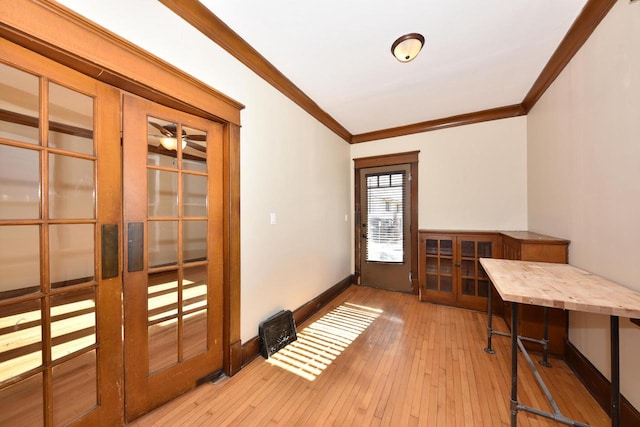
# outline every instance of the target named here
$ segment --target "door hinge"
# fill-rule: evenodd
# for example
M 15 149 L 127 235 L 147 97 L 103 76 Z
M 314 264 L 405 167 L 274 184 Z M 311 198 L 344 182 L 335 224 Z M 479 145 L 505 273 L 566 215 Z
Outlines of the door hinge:
M 408 175 L 408 180 L 411 181 L 412 181 L 412 175 L 410 172 Z
M 409 275 L 409 283 L 412 284 L 413 278 L 412 272 L 410 270 Z

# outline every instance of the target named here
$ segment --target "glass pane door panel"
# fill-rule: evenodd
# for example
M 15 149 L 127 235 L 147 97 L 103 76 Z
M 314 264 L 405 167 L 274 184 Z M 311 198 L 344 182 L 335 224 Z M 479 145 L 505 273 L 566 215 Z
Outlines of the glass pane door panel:
M 178 363 L 178 305 L 179 291 L 177 270 L 168 272 L 152 273 L 148 275 L 148 323 L 149 373 L 154 372 Z
M 490 242 L 478 242 L 478 257 L 492 257 L 492 243 Z
M 465 276 L 473 276 L 473 278 L 476 274 L 475 268 L 476 266 L 476 262 L 475 260 L 471 260 L 463 259 L 461 265 L 462 275 Z
M 185 263 L 188 262 L 207 260 L 207 221 L 183 221 L 183 259 Z
M 488 297 L 489 287 L 489 281 L 487 280 L 478 280 L 478 296 L 483 297 Z
M 403 226 L 404 198 L 404 173 L 395 173 L 393 174 L 382 174 L 370 175 L 366 176 L 367 194 L 367 223 L 366 258 L 367 262 L 383 262 L 404 263 L 404 230 Z
M 36 300 L 16 304 L 0 309 L 0 382 L 4 381 L 29 371 L 42 365 L 42 323 L 40 301 Z
M 40 164 L 38 151 L 0 145 L 0 181 L 2 185 L 0 189 L 0 219 L 40 219 Z
M 148 169 L 148 213 L 149 217 L 178 217 L 178 174 L 175 172 L 171 172 L 153 169 Z
M 207 148 L 206 141 L 206 132 L 184 126 L 183 128 L 186 144 L 183 148 L 183 156 L 182 169 L 192 171 L 207 172 L 206 163 L 206 152 Z
M 450 277 L 440 277 L 440 291 L 443 292 L 451 293 L 453 289 L 452 282 L 452 278 Z
M 426 272 L 429 273 L 437 273 L 438 271 L 438 259 L 435 257 L 427 257 L 426 260 Z
M 0 300 L 25 293 L 34 292 L 40 290 L 40 225 L 31 225 L 19 226 L 0 226 L 0 242 L 10 242 L 10 244 L 0 244 Z
M 96 343 L 95 329 L 96 325 L 95 298 L 93 287 L 80 291 L 51 297 L 51 334 L 53 339 L 52 354 L 52 359 L 55 360 L 59 358 L 91 346 Z
M 149 364 L 149 374 L 171 366 L 178 363 L 178 328 L 177 317 L 169 320 L 148 326 Z
M 452 259 L 448 259 L 444 258 L 445 259 L 440 259 L 440 274 L 452 274 L 453 270 L 453 263 Z
M 148 307 L 148 321 L 153 322 L 171 317 L 175 317 L 178 313 L 178 276 L 177 271 L 168 271 L 170 272 L 153 273 L 148 275 L 148 291 L 147 295 L 148 299 L 147 305 Z
M 426 288 L 430 290 L 437 290 L 438 288 L 438 276 L 435 274 L 427 274 L 426 277 Z
M 93 110 L 93 98 L 54 83 L 49 83 L 49 127 L 48 146 L 89 155 L 94 155 L 93 130 L 94 115 Z
M 55 426 L 67 425 L 91 410 L 97 405 L 97 372 L 96 351 L 92 350 L 52 368 L 53 385 L 53 418 Z
M 183 318 L 183 358 L 186 359 L 205 353 L 207 350 L 207 310 L 205 309 L 185 315 Z
M 62 155 L 50 154 L 49 161 L 49 218 L 54 219 L 91 219 L 95 218 L 95 196 L 94 161 Z
M 183 179 L 183 191 L 182 195 L 183 205 L 183 215 L 186 217 L 207 217 L 207 176 L 185 174 L 182 175 Z
M 39 144 L 39 78 L 35 76 L 4 64 L 0 63 L 0 138 L 35 144 Z
M 149 268 L 172 265 L 176 265 L 178 261 L 178 221 L 148 221 L 148 260 Z
M 451 240 L 441 240 L 440 243 L 440 255 L 449 256 L 451 256 L 453 252 L 453 241 Z
M 153 117 L 147 117 L 147 133 L 148 155 L 147 164 L 156 166 L 177 168 L 177 155 L 178 143 L 177 132 L 178 126 L 176 123 L 167 121 Z M 186 147 L 186 140 L 180 137 L 180 144 L 183 149 Z
M 185 269 L 182 290 L 183 295 L 182 300 L 183 308 L 183 312 L 188 312 L 200 309 L 207 306 L 207 266 L 200 266 L 198 267 Z
M 94 224 L 54 224 L 49 227 L 50 273 L 51 286 L 54 288 L 92 281 L 94 277 L 95 268 L 94 237 Z
M 462 294 L 465 295 L 469 295 L 473 296 L 476 295 L 475 284 L 475 280 L 466 278 L 462 280 Z
M 474 258 L 475 256 L 475 241 L 467 241 L 463 240 L 461 243 L 461 256 L 467 258 Z
M 6 388 L 0 390 L 0 425 L 5 426 L 40 426 L 44 425 L 43 415 L 44 413 L 42 388 L 43 388 L 42 374 L 37 374 Z M 24 396 L 28 396 L 27 400 Z

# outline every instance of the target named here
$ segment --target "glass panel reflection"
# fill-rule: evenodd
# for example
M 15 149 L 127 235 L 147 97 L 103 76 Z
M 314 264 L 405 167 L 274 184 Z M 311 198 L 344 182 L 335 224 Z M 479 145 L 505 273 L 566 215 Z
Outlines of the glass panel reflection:
M 207 221 L 183 221 L 183 262 L 191 262 L 205 260 L 207 259 Z
M 178 261 L 178 221 L 148 221 L 148 262 L 149 268 L 172 265 L 176 265 Z
M 178 362 L 178 340 L 177 319 L 172 319 L 167 321 L 155 324 L 148 327 L 149 363 L 149 374 L 167 367 L 174 365 Z
M 152 169 L 148 169 L 148 217 L 178 217 L 178 174 L 175 172 L 170 172 Z
M 30 150 L 0 145 L 0 187 L 0 219 L 40 219 L 40 172 L 39 151 Z
M 183 179 L 183 191 L 182 195 L 183 207 L 183 215 L 187 217 L 207 217 L 207 176 L 185 174 L 182 175 Z
M 39 299 L 16 304 L 3 308 L 0 312 L 0 383 L 6 380 L 29 371 L 42 365 L 42 319 Z
M 0 299 L 12 297 L 31 292 L 37 292 L 40 288 L 40 238 L 38 225 L 30 225 L 26 226 L 0 226 L 0 242 L 11 242 L 11 244 L 0 244 Z
M 39 78 L 7 65 L 0 63 L 0 138 L 35 144 L 39 144 Z
M 153 165 L 165 167 L 177 168 L 177 148 L 178 142 L 176 136 L 177 123 L 175 123 L 152 117 L 148 117 L 147 126 L 148 165 Z M 186 140 L 182 140 L 182 148 L 186 147 Z
M 51 298 L 51 332 L 53 341 L 52 352 L 52 359 L 54 360 L 90 346 L 96 343 L 96 337 L 95 333 L 96 317 L 94 287 L 76 292 L 53 296 Z
M 91 219 L 95 218 L 95 202 L 94 161 L 61 155 L 50 154 L 49 161 L 49 217 L 53 219 L 63 219 L 76 218 Z
M 97 370 L 96 351 L 92 350 L 52 368 L 53 386 L 53 415 L 54 425 L 67 425 L 84 415 L 97 406 Z
M 149 274 L 148 279 L 147 301 L 148 309 L 148 320 L 151 322 L 171 317 L 176 316 L 178 312 L 178 275 L 177 271 L 169 271 Z
M 204 353 L 207 351 L 207 311 L 206 309 L 183 316 L 183 359 L 187 359 Z
M 49 127 L 48 146 L 90 155 L 94 154 L 93 139 L 93 98 L 54 83 L 49 84 Z
M 0 390 L 0 426 L 40 426 L 44 425 L 43 414 L 43 387 L 42 374 L 37 374 L 4 389 Z
M 207 306 L 207 265 L 184 269 L 184 278 L 182 284 L 183 312 L 193 311 Z
M 148 326 L 149 366 L 149 372 L 154 372 L 177 363 L 178 359 L 178 330 L 177 325 L 178 305 L 178 271 L 172 271 L 148 274 L 148 319 L 150 323 L 158 322 Z
M 206 139 L 207 135 L 206 132 L 183 126 L 183 130 L 185 135 L 186 144 L 183 148 L 183 169 L 187 170 L 203 172 L 207 172 L 206 163 L 206 156 L 207 144 Z
M 59 224 L 49 226 L 50 260 L 50 280 L 53 287 L 61 287 L 90 281 L 94 279 L 95 262 L 94 247 L 94 224 Z

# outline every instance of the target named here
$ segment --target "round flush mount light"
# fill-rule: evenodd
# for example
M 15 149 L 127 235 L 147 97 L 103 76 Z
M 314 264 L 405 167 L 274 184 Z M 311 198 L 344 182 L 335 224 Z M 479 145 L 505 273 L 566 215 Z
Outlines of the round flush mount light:
M 423 47 L 425 40 L 424 36 L 418 33 L 410 33 L 400 37 L 392 44 L 391 51 L 398 61 L 403 62 L 409 62 L 415 58 Z

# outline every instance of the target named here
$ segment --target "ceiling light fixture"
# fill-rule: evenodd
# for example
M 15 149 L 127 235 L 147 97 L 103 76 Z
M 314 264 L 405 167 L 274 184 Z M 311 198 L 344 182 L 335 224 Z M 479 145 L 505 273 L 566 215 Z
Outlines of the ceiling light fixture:
M 416 57 L 424 45 L 425 39 L 421 34 L 415 33 L 410 33 L 400 37 L 392 44 L 391 51 L 398 61 L 403 62 L 409 62 Z

